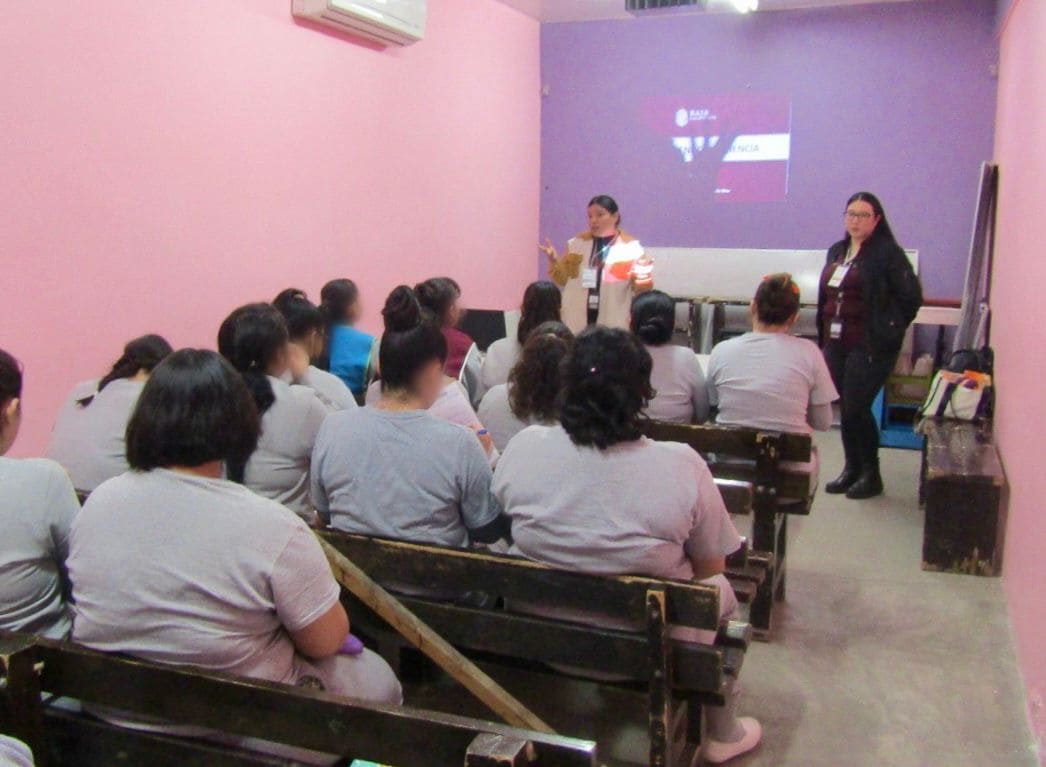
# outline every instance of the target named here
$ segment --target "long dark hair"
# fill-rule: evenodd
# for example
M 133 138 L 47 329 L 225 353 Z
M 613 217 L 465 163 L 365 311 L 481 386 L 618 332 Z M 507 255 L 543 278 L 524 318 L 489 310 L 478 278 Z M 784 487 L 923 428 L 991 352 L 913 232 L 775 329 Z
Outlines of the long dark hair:
M 288 343 L 289 336 L 285 320 L 276 308 L 269 304 L 253 303 L 234 310 L 221 325 L 218 335 L 218 346 L 220 354 L 239 372 L 254 401 L 259 418 L 275 403 L 275 394 L 267 372 L 272 362 Z M 241 457 L 234 456 L 226 461 L 226 470 L 229 479 L 240 483 L 244 482 L 246 463 L 252 451 Z
M 218 335 L 218 350 L 243 377 L 255 401 L 259 414 L 264 414 L 275 401 L 275 395 L 267 371 L 273 361 L 288 343 L 289 335 L 284 318 L 271 304 L 255 303 L 243 306 L 233 311 L 221 325 Z
M 243 467 L 256 446 L 260 431 L 260 424 L 256 406 L 242 378 L 224 358 L 209 350 L 183 349 L 173 353 L 157 366 L 143 390 L 126 430 L 126 452 L 129 466 L 140 471 L 173 466 L 197 466 L 216 460 L 225 461 L 231 478 L 231 466 Z
M 849 198 L 844 209 L 848 209 L 851 204 L 858 201 L 866 202 L 872 207 L 874 214 L 879 217 L 879 223 L 869 239 L 881 241 L 894 245 L 898 244 L 891 227 L 888 222 L 882 203 L 876 195 L 866 191 L 859 191 Z M 848 231 L 844 238 L 847 244 L 851 243 Z
M 429 362 L 437 359 L 442 367 L 447 358 L 447 342 L 435 318 L 424 311 L 412 289 L 404 284 L 395 288 L 389 295 L 382 310 L 385 326 L 379 349 L 379 360 L 382 390 L 410 390 L 417 373 Z
M 662 346 L 671 340 L 675 325 L 675 303 L 669 295 L 659 290 L 651 290 L 634 297 L 631 307 L 631 330 L 646 344 L 653 346 Z
M 77 404 L 82 407 L 87 407 L 108 384 L 119 379 L 131 378 L 143 370 L 149 373 L 173 351 L 169 343 L 161 336 L 154 334 L 149 334 L 132 340 L 125 345 L 122 356 L 114 363 L 110 371 L 99 381 L 96 393 L 77 400 Z
M 524 343 L 519 361 L 512 368 L 508 377 L 509 408 L 520 420 L 535 419 L 548 422 L 558 420 L 560 411 L 561 370 L 563 361 L 572 347 L 573 335 L 567 327 L 558 321 L 548 321 L 535 328 Z
M 521 307 L 521 314 L 517 330 L 517 339 L 521 346 L 525 343 L 532 330 L 545 322 L 561 320 L 562 292 L 552 281 L 543 280 L 530 283 L 525 290 Z
M 18 361 L 9 353 L 0 348 L 0 419 L 4 416 L 3 410 L 11 400 L 21 397 L 23 382 L 22 370 Z M 4 425 L 0 420 L 0 426 Z
M 460 285 L 453 279 L 448 277 L 434 277 L 415 285 L 414 293 L 421 306 L 433 314 L 442 326 L 447 325 L 449 312 L 461 295 Z
M 330 370 L 330 345 L 332 340 L 334 326 L 346 324 L 346 316 L 349 308 L 359 300 L 359 290 L 355 282 L 346 278 L 339 278 L 328 281 L 321 290 L 319 309 L 325 319 L 325 341 L 323 353 L 315 363 L 318 367 L 324 370 Z
M 563 366 L 563 395 L 560 422 L 575 444 L 605 449 L 617 443 L 638 440 L 641 436 L 641 414 L 654 394 L 650 381 L 652 362 L 650 355 L 635 336 L 625 330 L 595 326 L 581 332 Z

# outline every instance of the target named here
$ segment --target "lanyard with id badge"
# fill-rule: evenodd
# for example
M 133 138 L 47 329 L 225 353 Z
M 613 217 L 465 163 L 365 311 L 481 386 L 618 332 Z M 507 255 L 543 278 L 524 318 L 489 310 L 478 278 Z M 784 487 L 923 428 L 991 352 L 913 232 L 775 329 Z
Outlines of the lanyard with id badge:
M 843 323 L 841 313 L 843 302 L 843 295 L 842 284 L 851 269 L 856 269 L 854 262 L 856 254 L 850 253 L 842 263 L 838 263 L 825 286 L 837 290 L 835 312 L 829 326 L 829 339 L 838 340 L 842 339 Z
M 601 280 L 600 275 L 608 253 L 617 239 L 616 235 L 607 241 L 596 251 L 599 242 L 598 238 L 593 244 L 593 253 L 589 261 L 589 265 L 582 270 L 581 279 L 582 287 L 588 291 L 588 306 L 589 312 L 598 312 L 600 301 L 599 289 Z

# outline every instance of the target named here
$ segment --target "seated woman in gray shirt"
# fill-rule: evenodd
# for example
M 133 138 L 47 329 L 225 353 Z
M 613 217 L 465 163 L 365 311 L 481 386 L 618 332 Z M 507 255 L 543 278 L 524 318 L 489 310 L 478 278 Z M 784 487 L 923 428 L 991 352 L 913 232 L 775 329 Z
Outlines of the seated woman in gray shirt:
M 88 494 L 103 482 L 127 470 L 125 439 L 126 428 L 146 380 L 151 372 L 173 349 L 163 337 L 151 334 L 137 338 L 127 343 L 121 356 L 103 378 L 83 382 L 77 385 L 59 414 L 50 439 L 46 456 L 64 466 L 78 493 Z
M 663 291 L 653 290 L 636 296 L 632 303 L 631 314 L 631 330 L 643 343 L 652 360 L 651 383 L 655 392 L 644 413 L 652 419 L 685 424 L 706 422 L 709 414 L 709 404 L 707 386 L 696 353 L 689 348 L 671 343 L 675 322 L 675 302 Z
M 348 532 L 458 547 L 496 541 L 507 532 L 507 525 L 490 491 L 491 471 L 479 441 L 470 429 L 436 418 L 427 411 L 442 391 L 447 345 L 439 326 L 424 315 L 411 288 L 402 285 L 391 292 L 383 310 L 386 329 L 380 345 L 381 397 L 375 406 L 333 414 L 322 424 L 312 457 L 312 497 L 321 515 L 329 516 L 331 527 Z
M 2 457 L 14 443 L 21 423 L 22 372 L 19 363 L 7 352 L 0 350 L 0 532 L 0 629 L 38 634 L 55 639 L 65 638 L 71 627 L 71 618 L 64 596 L 68 585 L 65 570 L 70 528 L 80 507 L 71 483 L 61 466 L 48 459 L 14 459 Z
M 694 450 L 683 444 L 651 441 L 640 434 L 641 413 L 652 395 L 650 355 L 630 332 L 596 326 L 581 332 L 564 364 L 561 426 L 530 426 L 511 440 L 496 470 L 493 490 L 512 522 L 513 553 L 560 568 L 596 574 L 635 575 L 702 581 L 719 588 L 721 619 L 729 619 L 737 612 L 737 601 L 724 574 L 726 556 L 741 546 L 739 537 L 729 517 L 708 466 Z M 718 764 L 754 748 L 762 736 L 758 720 L 735 717 L 737 691 L 730 685 L 725 706 L 708 708 L 709 739 L 702 748 L 705 761 Z M 590 615 L 554 615 L 605 625 L 596 605 Z M 715 632 L 678 638 L 711 644 Z M 526 610 L 545 614 L 549 607 L 527 605 Z
M 76 609 L 73 639 L 98 651 L 124 653 L 157 663 L 186 665 L 290 685 L 319 687 L 335 694 L 393 705 L 401 703 L 400 684 L 380 656 L 350 646 L 348 617 L 340 601 L 340 590 L 320 545 L 305 523 L 280 505 L 222 477 L 224 463 L 242 463 L 253 451 L 261 429 L 256 407 L 242 379 L 226 360 L 209 350 L 183 349 L 174 353 L 157 368 L 146 387 L 128 427 L 128 457 L 132 470 L 101 485 L 90 497 L 73 525 L 68 563 Z M 131 719 L 125 713 L 108 711 L 103 714 L 121 724 L 189 735 L 211 735 L 197 728 Z
M 311 388 L 286 383 L 282 378 L 289 368 L 289 333 L 283 316 L 270 304 L 256 303 L 236 309 L 223 323 L 218 334 L 218 350 L 241 373 L 253 397 L 262 420 L 262 430 L 257 446 L 244 465 L 232 463 L 227 466 L 228 476 L 261 495 L 283 504 L 311 524 L 317 524 L 317 516 L 309 495 L 309 475 L 310 459 L 316 436 L 328 410 Z
M 529 425 L 540 424 L 552 425 L 559 421 L 560 366 L 573 344 L 573 333 L 559 321 L 548 321 L 533 329 L 523 346 L 520 358 L 511 369 L 507 383 L 497 384 L 486 393 L 479 407 L 479 418 L 488 430 L 496 448 L 502 452 L 513 437 Z
M 788 273 L 767 275 L 761 282 L 751 304 L 753 331 L 714 346 L 709 362 L 708 381 L 711 402 L 718 407 L 717 423 L 791 433 L 811 434 L 813 430 L 828 430 L 832 424 L 832 403 L 839 398 L 821 350 L 812 341 L 797 337 L 792 332 L 800 310 L 799 288 Z M 815 482 L 818 471 L 818 456 L 815 450 L 809 463 L 793 467 L 812 472 Z

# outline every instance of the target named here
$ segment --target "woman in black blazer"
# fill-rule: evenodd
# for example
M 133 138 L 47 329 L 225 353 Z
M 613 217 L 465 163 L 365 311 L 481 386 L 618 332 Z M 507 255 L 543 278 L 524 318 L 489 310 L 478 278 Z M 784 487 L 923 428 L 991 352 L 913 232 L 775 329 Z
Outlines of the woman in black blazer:
M 827 493 L 845 493 L 848 498 L 863 499 L 883 493 L 878 457 L 879 431 L 870 407 L 893 369 L 906 332 L 922 303 L 921 286 L 904 251 L 897 243 L 878 198 L 869 192 L 858 192 L 848 200 L 845 213 L 846 237 L 830 247 L 820 281 L 817 317 L 820 344 L 840 397 L 845 466 L 840 476 L 825 486 Z

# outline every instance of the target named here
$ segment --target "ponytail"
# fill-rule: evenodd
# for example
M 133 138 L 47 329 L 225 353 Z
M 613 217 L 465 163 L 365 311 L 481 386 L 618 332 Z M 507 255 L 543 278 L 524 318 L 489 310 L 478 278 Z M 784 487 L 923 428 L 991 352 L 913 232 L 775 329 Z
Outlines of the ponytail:
M 120 358 L 114 363 L 110 371 L 99 382 L 95 393 L 77 400 L 79 407 L 87 407 L 106 386 L 116 380 L 131 378 L 143 370 L 149 373 L 174 350 L 166 340 L 157 334 L 150 334 L 135 339 L 127 343 Z
M 276 308 L 269 304 L 255 303 L 238 308 L 228 316 L 219 329 L 218 338 L 219 351 L 241 375 L 255 403 L 259 416 L 263 415 L 275 401 L 275 394 L 268 376 L 268 368 L 288 343 L 288 332 L 285 320 Z M 233 481 L 242 482 L 247 458 L 227 464 L 228 475 Z

